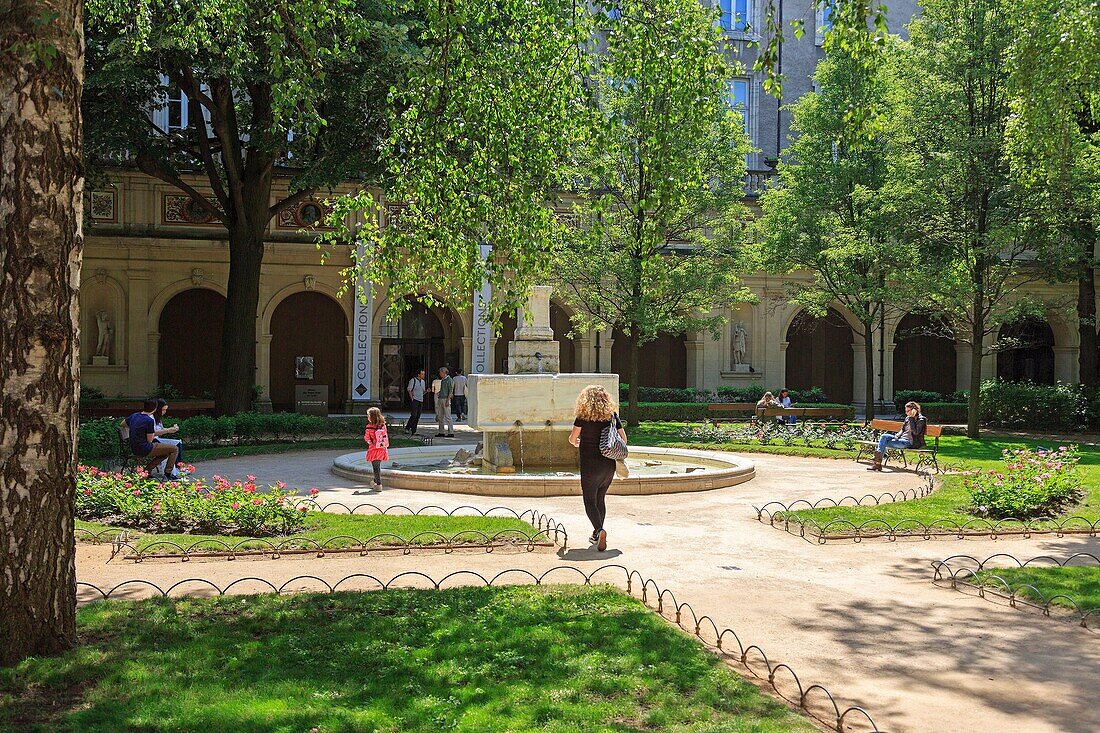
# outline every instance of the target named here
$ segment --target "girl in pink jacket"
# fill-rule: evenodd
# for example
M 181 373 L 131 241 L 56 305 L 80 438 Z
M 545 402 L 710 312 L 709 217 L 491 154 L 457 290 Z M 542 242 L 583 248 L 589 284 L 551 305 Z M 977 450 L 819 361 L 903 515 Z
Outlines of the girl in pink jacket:
M 372 464 L 374 476 L 374 481 L 371 488 L 373 492 L 381 492 L 381 479 L 380 466 L 382 461 L 389 459 L 388 453 L 389 441 L 385 419 L 380 409 L 372 406 L 367 413 L 367 424 L 364 437 L 368 447 L 366 454 L 366 460 Z

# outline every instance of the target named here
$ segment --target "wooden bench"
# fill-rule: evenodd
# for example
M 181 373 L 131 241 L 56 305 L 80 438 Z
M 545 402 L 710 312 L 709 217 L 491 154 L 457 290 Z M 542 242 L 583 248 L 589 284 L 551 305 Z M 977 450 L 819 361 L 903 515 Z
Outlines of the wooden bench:
M 916 453 L 918 457 L 914 469 L 919 471 L 925 465 L 932 466 L 936 471 L 940 472 L 937 458 L 939 437 L 942 433 L 942 426 L 927 424 L 925 432 L 926 446 L 921 448 L 888 449 L 883 457 L 884 465 L 892 455 L 900 457 L 903 463 L 903 467 L 908 468 L 906 452 Z M 869 426 L 877 432 L 876 439 L 886 432 L 897 433 L 903 426 L 903 422 L 890 420 L 874 419 Z M 859 448 L 856 458 L 857 463 L 865 453 L 873 454 L 877 448 L 878 439 L 867 441 L 858 441 Z M 929 438 L 932 442 L 928 443 Z
M 747 420 L 751 418 L 755 415 L 756 409 L 756 403 L 712 403 L 708 405 L 708 412 L 719 415 L 729 415 L 731 420 L 740 417 Z M 720 422 L 720 418 L 712 416 L 711 420 L 716 427 Z
M 144 466 L 144 460 L 133 453 L 129 442 L 130 432 L 127 423 L 123 419 L 116 430 L 119 438 L 118 451 L 116 462 L 120 471 L 127 472 Z

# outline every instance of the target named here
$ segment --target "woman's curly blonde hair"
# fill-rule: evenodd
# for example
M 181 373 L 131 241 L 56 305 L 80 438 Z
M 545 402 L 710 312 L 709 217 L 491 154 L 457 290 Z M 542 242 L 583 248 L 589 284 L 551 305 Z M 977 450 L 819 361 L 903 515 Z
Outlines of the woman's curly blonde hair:
M 602 385 L 588 385 L 579 393 L 575 406 L 575 416 L 583 420 L 596 421 L 609 421 L 616 410 L 616 406 L 610 395 Z

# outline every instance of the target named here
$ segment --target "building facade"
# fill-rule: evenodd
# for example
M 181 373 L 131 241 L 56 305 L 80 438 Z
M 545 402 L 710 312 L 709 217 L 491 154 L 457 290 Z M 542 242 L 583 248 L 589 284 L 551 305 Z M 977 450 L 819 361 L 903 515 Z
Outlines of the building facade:
M 101 389 L 107 396 L 141 397 L 166 384 L 185 397 L 205 397 L 213 393 L 218 372 L 229 257 L 226 231 L 203 210 L 175 187 L 133 171 L 116 169 L 109 177 L 110 184 L 91 192 L 80 297 L 84 351 L 81 382 Z M 390 303 L 384 284 L 377 284 L 369 304 L 355 298 L 356 283 L 344 283 L 343 271 L 352 263 L 346 251 L 331 249 L 323 263 L 314 239 L 302 230 L 319 222 L 325 213 L 321 200 L 306 200 L 279 214 L 269 225 L 256 320 L 257 405 L 262 409 L 294 409 L 300 386 L 322 390 L 331 412 L 354 411 L 373 399 L 394 410 L 405 405 L 404 385 L 417 368 L 460 367 L 470 373 L 504 371 L 514 316 L 499 324 L 486 323 L 474 309 L 458 310 L 415 303 L 395 322 L 386 317 Z M 708 333 L 669 334 L 642 348 L 642 385 L 712 389 L 722 386 L 759 384 L 767 388 L 823 388 L 829 401 L 861 402 L 865 375 L 864 347 L 853 318 L 837 305 L 825 318 L 814 319 L 786 299 L 785 278 L 755 272 L 744 283 L 759 299 L 729 311 L 727 328 L 717 340 Z M 751 199 L 785 146 L 791 120 L 781 106 L 809 91 L 828 19 L 808 3 L 781 2 L 784 23 L 801 18 L 806 31 L 801 39 L 790 38 L 782 47 L 783 99 L 777 100 L 762 90 L 761 77 L 748 74 L 730 81 L 730 102 L 745 111 L 746 127 L 758 152 L 750 156 L 747 195 Z M 921 324 L 917 316 L 895 313 L 875 340 L 876 398 L 888 402 L 899 389 L 932 389 L 946 394 L 966 386 L 970 369 L 969 350 L 927 335 L 911 335 Z M 1006 328 L 1033 346 L 985 358 L 983 375 L 1048 382 L 1076 380 L 1078 335 L 1071 308 Z M 591 332 L 571 337 L 568 308 L 552 299 L 551 319 L 561 350 L 561 369 L 573 372 L 625 372 L 626 344 L 616 333 Z M 733 52 L 751 70 L 755 28 L 763 26 L 762 8 L 751 0 L 718 0 Z M 900 31 L 916 9 L 912 2 L 891 4 L 890 27 Z M 1076 287 L 1052 285 L 1037 294 L 1071 303 Z M 205 180 L 197 176 L 187 182 L 203 192 Z

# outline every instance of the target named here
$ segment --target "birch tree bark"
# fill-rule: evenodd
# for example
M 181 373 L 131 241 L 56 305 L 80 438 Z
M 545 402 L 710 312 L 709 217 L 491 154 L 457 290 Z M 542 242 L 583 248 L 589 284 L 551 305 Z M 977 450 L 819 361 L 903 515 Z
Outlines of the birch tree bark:
M 78 293 L 82 244 L 83 175 L 80 108 L 84 50 L 81 0 L 2 0 L 0 8 L 0 124 L 0 452 L 0 665 L 12 664 L 27 656 L 57 653 L 75 640 L 75 579 L 74 508 L 78 378 L 79 374 Z

